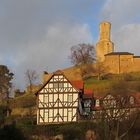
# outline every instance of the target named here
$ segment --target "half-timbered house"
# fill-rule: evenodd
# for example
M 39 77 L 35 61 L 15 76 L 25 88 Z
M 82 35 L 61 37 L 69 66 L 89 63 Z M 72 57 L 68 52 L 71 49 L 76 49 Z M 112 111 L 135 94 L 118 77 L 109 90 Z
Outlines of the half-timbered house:
M 81 80 L 73 81 L 69 80 L 65 74 L 61 71 L 56 71 L 56 72 L 48 76 L 48 79 L 43 85 L 36 93 L 37 99 L 37 124 L 51 124 L 56 123 L 75 122 L 90 119 L 94 120 L 103 119 L 112 120 L 120 119 L 118 120 L 128 119 L 133 112 L 136 112 L 140 107 L 140 94 L 138 93 L 133 94 L 129 94 L 126 96 L 122 96 L 118 95 L 116 96 L 109 94 L 108 94 L 103 97 L 99 97 L 93 96 L 93 91 L 89 89 L 85 89 L 84 86 L 84 82 Z
M 82 92 L 83 86 L 83 81 L 75 82 L 77 81 L 69 81 L 69 79 L 61 72 L 63 71 L 56 71 L 44 84 L 38 91 L 36 94 L 37 98 L 37 124 L 46 124 L 70 122 L 74 122 L 78 121 L 79 111 L 79 107 L 80 99 L 79 101 L 80 92 Z
M 132 93 L 134 94 L 129 94 L 124 96 L 120 95 L 115 95 L 107 94 L 106 96 L 102 97 L 94 97 L 95 101 L 95 105 L 92 110 L 92 119 L 97 120 L 101 119 L 112 120 L 122 120 L 129 119 L 131 116 L 133 114 L 140 110 L 140 93 Z

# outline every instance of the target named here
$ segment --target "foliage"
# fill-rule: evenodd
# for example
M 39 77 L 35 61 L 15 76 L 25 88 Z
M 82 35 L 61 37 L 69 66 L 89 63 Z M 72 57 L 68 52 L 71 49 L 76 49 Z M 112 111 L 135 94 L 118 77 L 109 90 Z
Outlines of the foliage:
M 85 136 L 86 133 L 89 129 L 94 131 L 99 135 L 101 140 L 109 140 L 108 137 L 109 137 L 110 129 L 109 125 L 105 122 L 96 122 L 96 123 L 88 121 L 86 122 L 71 123 L 63 124 L 40 126 L 35 125 L 36 119 L 33 115 L 31 110 L 30 114 L 26 116 L 14 116 L 15 118 L 14 119 L 8 118 L 5 119 L 5 116 L 2 116 L 1 113 L 3 113 L 0 106 L 0 118 L 0 119 L 5 121 L 6 126 L 0 129 L 0 136 L 3 135 L 5 139 L 10 136 L 4 136 L 8 133 L 12 131 L 11 128 L 15 131 L 19 132 L 22 138 L 22 136 L 26 139 L 25 136 L 28 138 L 28 139 L 32 139 L 31 136 L 36 137 L 36 139 L 44 139 L 41 137 L 46 136 L 44 137 L 54 136 L 59 134 L 63 134 L 65 139 L 67 140 L 72 139 L 76 139 L 83 140 Z M 135 85 L 140 85 L 137 83 L 140 83 L 139 79 L 134 79 L 138 76 L 133 76 L 133 74 L 129 74 L 132 76 L 130 78 L 127 74 L 125 75 L 112 75 L 108 77 L 104 80 L 99 81 L 94 77 L 87 78 L 85 81 L 85 88 L 92 88 L 95 94 L 96 91 L 100 92 L 103 96 L 104 91 L 117 91 L 119 94 L 121 90 L 124 91 L 123 88 L 129 88 L 130 89 L 139 88 Z M 31 108 L 35 106 L 35 96 L 32 94 L 28 93 L 18 97 L 10 101 L 10 105 L 12 109 L 15 109 L 19 107 L 21 108 L 30 110 Z M 134 126 L 132 130 L 127 134 L 129 137 L 129 139 L 134 139 L 138 140 L 139 136 L 139 122 L 138 125 Z M 122 126 L 120 129 L 119 134 L 129 127 L 128 122 L 122 122 L 121 125 Z M 10 119 L 16 120 L 16 124 L 14 127 L 12 123 L 12 125 L 8 125 L 10 121 Z M 5 109 L 6 105 L 1 108 Z M 127 92 L 126 89 L 125 92 Z M 124 94 L 124 92 L 121 93 Z M 23 134 L 24 133 L 25 137 Z
M 6 114 L 7 106 L 3 105 L 0 105 L 0 126 L 4 123 L 6 116 Z
M 60 132 L 64 135 L 64 139 L 69 140 L 79 139 L 80 138 L 80 134 L 82 134 L 81 130 L 82 131 L 78 126 L 64 126 L 66 127 L 62 127 L 60 131 L 62 131 Z
M 2 130 L 1 128 L 0 133 L 0 137 L 4 132 L 4 135 L 12 131 L 12 130 L 7 127 L 13 128 L 14 133 L 16 130 L 17 132 L 17 133 L 21 134 L 21 140 L 24 133 L 24 136 L 25 140 L 28 139 L 32 140 L 34 139 L 38 139 L 45 140 L 45 138 L 50 138 L 57 135 L 63 134 L 64 138 L 64 140 L 75 140 L 73 139 L 85 140 L 85 137 L 88 130 L 90 130 L 94 131 L 98 139 L 95 140 L 110 140 L 108 139 L 110 132 L 110 128 L 109 128 L 107 123 L 103 121 L 101 122 L 96 122 L 88 121 L 82 122 L 68 123 L 62 124 L 44 125 L 34 125 L 29 121 L 28 117 L 20 118 L 14 117 L 16 118 L 10 118 L 13 120 L 15 119 L 16 121 L 16 125 L 7 125 L 3 128 L 8 128 L 8 130 L 4 129 Z M 130 131 L 129 134 L 130 139 L 127 140 L 130 140 L 135 136 L 132 135 L 136 134 L 137 136 L 134 137 L 138 137 L 139 135 L 139 124 L 137 121 L 137 126 L 135 127 L 134 125 L 133 130 L 133 131 Z M 128 126 L 129 128 L 128 122 L 122 122 L 121 127 L 122 125 L 120 132 L 124 132 L 124 128 L 125 130 Z M 13 134 L 9 134 L 10 136 Z M 133 140 L 137 140 L 139 139 L 135 139 Z M 134 130 L 137 130 L 137 132 L 135 131 Z M 7 136 L 8 138 L 10 137 L 8 136 Z M 114 139 L 114 137 L 111 138 Z M 115 129 L 115 126 L 114 127 Z
M 14 92 L 14 97 L 18 97 L 23 95 L 24 93 L 25 95 L 25 91 L 21 92 L 20 89 L 16 89 Z
M 15 124 L 10 124 L 12 125 L 6 125 L 2 128 L 0 130 L 0 138 L 2 138 L 2 140 L 25 140 L 25 138 L 21 130 L 16 127 Z
M 93 73 L 94 72 L 94 68 L 92 64 L 84 64 L 86 65 L 81 65 L 79 66 L 80 72 L 82 78 L 85 79 L 89 78 Z
M 12 81 L 13 77 L 14 74 L 10 72 L 11 71 L 7 68 L 8 67 L 4 65 L 0 65 L 0 99 L 2 104 L 4 98 L 5 100 L 6 98 L 6 107 L 7 105 L 6 112 L 7 116 L 11 115 L 10 114 L 9 101 L 10 88 L 11 89 L 12 88 L 12 84 L 11 79 Z
M 96 61 L 95 73 L 97 74 L 98 80 L 101 80 L 103 76 L 107 73 L 107 67 L 105 67 L 103 63 L 98 61 Z
M 81 75 L 83 79 L 87 77 L 87 75 L 88 77 L 90 72 L 91 74 L 94 70 L 92 64 L 95 60 L 94 47 L 93 45 L 87 44 L 80 44 L 76 46 L 73 46 L 71 49 L 71 54 L 70 59 L 72 64 L 79 67 Z
M 128 85 L 126 81 L 122 80 L 115 80 L 117 81 L 113 81 L 111 84 L 111 89 L 110 87 L 111 91 L 112 95 L 113 93 L 116 94 L 127 94 L 129 90 L 127 86 Z
M 32 93 L 33 93 L 33 86 L 32 88 L 33 85 L 36 81 L 38 77 L 38 76 L 35 70 L 30 70 L 28 69 L 25 74 L 29 87 L 29 92 Z
M 94 55 L 95 57 L 94 50 L 94 46 L 89 44 L 80 44 L 76 46 L 73 46 L 71 49 L 71 54 L 70 58 L 73 65 L 74 64 L 76 66 L 78 66 L 84 64 L 89 64 L 93 63 L 94 59 L 95 61 Z
M 10 101 L 10 106 L 13 108 L 17 108 L 15 107 L 21 108 L 21 107 L 25 108 L 35 106 L 36 102 L 36 98 L 34 94 L 27 93 L 21 96 L 17 97 Z
M 8 67 L 4 65 L 0 65 L 0 91 L 1 97 L 3 97 L 4 99 L 4 97 L 8 98 L 9 96 L 9 90 L 12 86 L 11 79 L 12 81 L 13 77 L 14 74 L 10 72 L 11 71 L 7 68 Z

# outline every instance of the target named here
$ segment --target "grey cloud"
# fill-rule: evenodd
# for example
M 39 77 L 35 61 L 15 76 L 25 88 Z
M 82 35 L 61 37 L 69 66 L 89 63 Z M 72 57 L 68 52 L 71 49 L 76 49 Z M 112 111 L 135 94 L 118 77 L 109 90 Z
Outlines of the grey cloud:
M 87 25 L 83 24 L 83 25 L 76 24 L 68 25 L 67 26 L 62 24 L 55 24 L 51 26 L 50 26 L 48 30 L 46 32 L 45 38 L 38 42 L 30 42 L 24 50 L 20 53 L 17 55 L 18 60 L 16 60 L 16 69 L 21 72 L 16 75 L 19 78 L 17 79 L 22 79 L 19 81 L 23 81 L 24 80 L 22 75 L 24 75 L 25 71 L 28 69 L 34 69 L 40 73 L 45 70 L 54 71 L 57 69 L 65 68 L 66 67 L 70 66 L 69 60 L 68 59 L 68 55 L 70 55 L 70 47 L 76 44 L 85 42 L 90 43 L 92 43 L 92 38 L 89 30 Z M 19 83 L 22 84 L 23 84 L 23 82 Z
M 68 58 L 70 46 L 82 42 L 91 41 L 91 35 L 88 28 L 85 24 L 85 20 L 92 17 L 95 12 L 96 2 L 95 0 L 62 0 L 6 0 L 4 1 L 0 0 L 0 50 L 0 63 L 4 64 L 9 66 L 15 74 L 16 82 L 23 87 L 24 81 L 24 76 L 25 70 L 29 68 L 34 69 L 40 72 L 47 69 L 51 71 L 58 68 L 62 68 L 69 65 Z
M 90 1 L 87 2 L 78 0 L 77 1 L 71 0 L 72 1 L 62 0 L 32 0 L 9 0 L 0 3 L 0 10 L 1 8 L 0 17 L 0 37 L 1 47 L 6 53 L 8 47 L 7 46 L 11 47 L 13 49 L 19 49 L 20 52 L 21 45 L 26 46 L 27 43 L 32 40 L 39 40 L 43 38 L 45 32 L 44 29 L 45 27 L 55 23 L 56 22 L 78 22 L 82 20 L 85 16 L 85 15 L 90 13 L 92 7 L 90 3 L 94 3 Z
M 140 46 L 139 48 L 140 41 L 139 36 L 140 38 L 140 24 L 127 24 L 129 25 L 125 25 L 121 27 L 121 29 L 114 33 L 114 35 L 113 39 L 115 43 L 116 47 L 116 50 L 118 51 L 122 50 L 120 51 L 126 51 L 134 53 L 135 55 L 139 55 L 140 57 Z
M 118 28 L 123 25 L 128 24 L 135 22 L 140 22 L 139 8 L 140 2 L 139 0 L 106 0 L 106 2 L 103 7 L 102 10 L 101 15 L 103 19 L 104 20 L 108 20 L 112 23 L 115 28 Z

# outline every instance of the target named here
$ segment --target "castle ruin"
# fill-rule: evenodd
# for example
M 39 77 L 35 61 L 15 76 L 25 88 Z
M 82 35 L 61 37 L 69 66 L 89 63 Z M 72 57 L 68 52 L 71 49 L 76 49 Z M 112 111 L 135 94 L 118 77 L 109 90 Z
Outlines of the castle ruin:
M 101 22 L 100 25 L 100 34 L 98 43 L 96 45 L 96 60 L 99 62 L 103 62 L 103 64 L 107 67 L 109 72 L 111 73 L 118 74 L 123 73 L 136 72 L 140 71 L 140 56 L 134 56 L 134 54 L 129 52 L 115 52 L 114 49 L 114 45 L 110 38 L 111 23 L 107 22 Z

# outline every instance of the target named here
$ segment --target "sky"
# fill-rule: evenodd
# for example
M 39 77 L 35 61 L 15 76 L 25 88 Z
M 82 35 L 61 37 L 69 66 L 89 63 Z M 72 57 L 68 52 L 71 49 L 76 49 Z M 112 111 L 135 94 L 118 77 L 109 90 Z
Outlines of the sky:
M 75 45 L 82 43 L 89 43 L 95 46 L 98 40 L 99 34 L 99 23 L 103 21 L 107 21 L 111 22 L 111 39 L 115 45 L 115 51 L 125 51 L 134 53 L 136 55 L 140 55 L 140 10 L 139 6 L 140 4 L 140 0 L 0 0 L 0 64 L 9 66 L 8 67 L 15 75 L 14 83 L 17 88 L 22 88 L 26 86 L 25 77 L 25 73 L 27 69 L 35 70 L 39 75 L 43 75 L 43 71 L 53 72 L 59 69 L 63 69 L 72 66 L 71 62 L 68 58 L 70 55 L 70 48 Z

